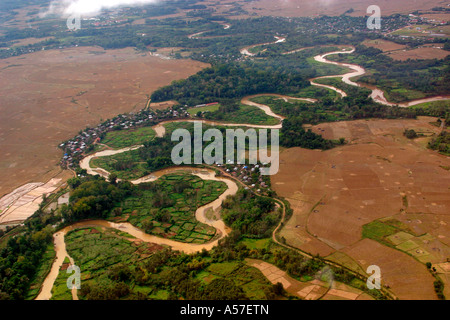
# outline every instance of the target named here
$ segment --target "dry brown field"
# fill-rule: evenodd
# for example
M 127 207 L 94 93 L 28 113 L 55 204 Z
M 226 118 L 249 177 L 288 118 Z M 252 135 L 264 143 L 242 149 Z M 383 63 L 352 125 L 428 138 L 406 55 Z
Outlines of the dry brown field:
M 434 118 L 422 117 L 417 120 L 363 120 L 322 124 L 312 127 L 313 131 L 329 139 L 346 138 L 347 144 L 327 151 L 309 150 L 298 148 L 285 149 L 280 155 L 280 170 L 272 179 L 272 185 L 278 194 L 288 199 L 295 213 L 280 233 L 289 243 L 307 252 L 324 256 L 343 252 L 364 270 L 371 264 L 380 265 L 384 283 L 389 285 L 399 298 L 414 299 L 434 299 L 433 278 L 426 269 L 424 262 L 441 263 L 450 257 L 450 172 L 442 167 L 450 166 L 450 158 L 425 148 L 428 137 L 409 140 L 403 136 L 404 129 L 414 129 L 425 134 L 438 133 L 440 129 L 429 124 Z M 362 225 L 387 217 L 393 218 L 408 226 L 412 233 L 427 236 L 418 252 L 412 251 L 404 252 L 384 246 L 370 239 L 362 240 Z M 395 269 L 391 260 L 392 255 L 396 257 L 397 265 Z M 408 203 L 407 208 L 403 205 L 405 196 Z M 414 288 L 411 283 L 420 284 Z
M 327 15 L 332 16 L 341 15 L 351 8 L 355 11 L 349 15 L 356 16 L 365 16 L 367 8 L 371 5 L 376 4 L 381 8 L 382 15 L 389 15 L 397 13 L 410 13 L 416 10 L 428 10 L 434 7 L 446 5 L 446 1 L 438 0 L 380 0 L 375 3 L 371 0 L 304 0 L 300 1 L 296 0 L 255 0 L 244 4 L 243 8 L 250 13 L 255 13 L 259 15 L 268 16 L 302 17 L 307 16 Z
M 34 25 L 36 23 L 32 22 L 28 22 L 29 20 L 40 17 L 38 16 L 40 15 L 33 13 L 35 12 L 39 12 L 41 9 L 41 7 L 37 5 L 32 5 L 19 9 L 13 10 L 16 14 L 13 20 L 7 21 L 3 23 L 2 24 L 3 27 L 12 27 L 20 29 L 27 28 Z
M 383 51 L 383 52 L 387 52 L 404 49 L 408 46 L 404 45 L 398 44 L 394 42 L 381 39 L 378 39 L 374 40 L 366 40 L 361 43 L 367 47 L 371 47 L 376 48 Z
M 405 61 L 409 59 L 413 60 L 424 59 L 443 59 L 450 55 L 450 52 L 439 48 L 427 47 L 423 47 L 415 49 L 395 51 L 386 53 L 387 55 L 395 60 Z
M 8 193 L 21 185 L 31 182 L 46 182 L 60 172 L 58 165 L 62 152 L 58 149 L 59 143 L 76 135 L 78 131 L 88 126 L 93 126 L 120 113 L 140 110 L 146 106 L 148 96 L 158 87 L 169 84 L 174 80 L 185 78 L 205 68 L 207 64 L 189 60 L 168 60 L 137 53 L 131 48 L 107 51 L 96 47 L 80 47 L 60 50 L 43 51 L 16 57 L 0 60 L 0 172 L 0 196 Z

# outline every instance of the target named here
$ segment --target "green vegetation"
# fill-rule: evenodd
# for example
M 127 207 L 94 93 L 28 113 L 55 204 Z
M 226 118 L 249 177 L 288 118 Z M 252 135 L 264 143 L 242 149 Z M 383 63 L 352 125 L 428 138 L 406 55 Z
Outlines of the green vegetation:
M 442 131 L 437 137 L 435 137 L 429 142 L 428 147 L 431 149 L 436 150 L 445 155 L 450 155 L 450 132 L 446 131 Z
M 334 281 L 338 281 L 347 284 L 367 293 L 377 299 L 383 300 L 388 298 L 381 290 L 369 290 L 364 280 L 342 268 L 331 267 L 325 264 L 323 259 L 318 256 L 308 259 L 297 251 L 284 248 L 275 247 L 268 251 L 263 249 L 262 252 L 266 252 L 262 258 L 266 261 L 275 265 L 281 269 L 286 271 L 290 276 L 300 281 L 309 281 L 318 277 L 325 281 L 329 280 L 329 275 L 333 274 Z
M 293 277 L 305 282 L 312 279 L 327 269 L 322 259 L 318 257 L 308 259 L 294 251 L 279 247 L 267 239 L 255 241 L 267 243 L 260 247 L 248 247 L 249 240 L 242 239 L 234 232 L 228 237 L 222 240 L 220 245 L 211 250 L 189 255 L 165 249 L 149 244 L 133 242 L 133 238 L 125 237 L 118 231 L 110 229 L 84 228 L 75 230 L 67 234 L 66 239 L 68 253 L 81 269 L 82 284 L 77 296 L 83 300 L 150 299 L 227 300 L 255 299 L 259 300 L 274 299 L 295 299 L 279 287 L 270 283 L 259 270 L 246 264 L 245 258 L 259 259 L 271 263 L 288 272 Z M 379 299 L 387 298 L 379 291 L 367 289 L 362 280 L 346 271 L 335 268 L 331 268 L 336 280 L 355 286 Z M 63 267 L 54 290 L 57 299 L 72 299 L 64 281 L 67 277 Z M 256 240 L 250 240 L 251 244 Z
M 244 105 L 231 102 L 222 102 L 222 104 L 217 111 L 207 113 L 203 117 L 210 120 L 214 120 L 235 123 L 247 124 L 264 125 L 275 125 L 279 123 L 278 119 L 269 116 L 260 109 L 256 107 L 252 106 Z
M 168 1 L 166 6 L 149 5 L 138 9 L 122 9 L 123 20 L 111 21 L 102 18 L 100 27 L 86 20 L 81 30 L 68 33 L 65 24 L 36 19 L 33 28 L 0 27 L 0 59 L 46 49 L 97 45 L 107 49 L 131 47 L 142 53 L 162 47 L 178 47 L 190 53 L 192 58 L 211 63 L 210 67 L 185 80 L 179 80 L 154 92 L 151 97 L 153 102 L 175 100 L 182 105 L 195 105 L 218 101 L 221 105 L 205 111 L 204 118 L 241 123 L 275 124 L 277 120 L 267 116 L 258 109 L 239 105 L 238 100 L 247 95 L 262 93 L 278 93 L 319 99 L 316 105 L 261 97 L 275 112 L 285 116 L 280 142 L 282 146 L 327 149 L 344 142 L 330 141 L 303 128 L 304 124 L 367 118 L 413 118 L 419 115 L 435 115 L 449 119 L 448 105 L 428 104 L 408 110 L 377 105 L 367 98 L 367 90 L 344 85 L 338 79 L 323 79 L 319 82 L 333 85 L 347 92 L 349 97 L 340 100 L 335 92 L 310 86 L 307 79 L 323 75 L 345 73 L 345 68 L 316 62 L 312 57 L 340 45 L 357 45 L 356 54 L 335 56 L 336 60 L 360 64 L 370 72 L 359 80 L 380 86 L 391 101 L 399 101 L 439 94 L 448 94 L 449 70 L 448 59 L 396 62 L 375 49 L 358 45 L 364 39 L 381 37 L 365 30 L 366 18 L 349 16 L 287 19 L 272 17 L 232 20 L 233 28 L 224 30 L 210 8 L 193 0 Z M 249 257 L 270 262 L 302 281 L 310 280 L 327 265 L 320 257 L 307 259 L 295 251 L 277 247 L 268 238 L 281 216 L 272 199 L 254 196 L 250 191 L 241 190 L 236 196 L 225 200 L 223 216 L 225 222 L 235 230 L 211 251 L 188 255 L 133 241 L 132 237 L 117 231 L 89 228 L 74 231 L 67 235 L 68 252 L 82 268 L 83 285 L 79 294 L 82 299 L 280 299 L 291 298 L 276 286 L 272 286 L 257 270 L 244 264 L 245 258 Z M 83 219 L 106 218 L 128 221 L 147 232 L 185 242 L 200 243 L 211 240 L 216 233 L 213 229 L 200 223 L 193 217 L 196 208 L 217 198 L 224 189 L 224 185 L 187 175 L 169 175 L 155 182 L 135 186 L 126 181 L 117 182 L 117 178 L 133 179 L 172 165 L 170 153 L 174 145 L 168 133 L 165 138 L 157 138 L 150 127 L 129 130 L 119 130 L 107 133 L 102 142 L 115 149 L 143 143 L 143 148 L 114 156 L 96 159 L 93 163 L 113 173 L 111 182 L 92 176 L 69 179 L 72 190 L 69 204 L 47 215 L 41 208 L 23 226 L 2 234 L 0 252 L 0 299 L 16 299 L 33 298 L 55 255 L 50 244 L 55 229 Z M 374 221 L 363 227 L 363 236 L 393 246 L 388 237 L 400 231 L 410 232 L 396 220 Z M 276 33 L 286 36 L 289 41 L 272 46 L 256 47 L 259 60 L 243 59 L 238 48 L 271 41 Z M 0 22 L 8 21 L 17 14 L 13 10 L 25 4 L 42 4 L 42 0 L 10 1 L 1 2 Z M 54 288 L 54 299 L 72 299 L 66 284 L 66 260 Z M 332 268 L 338 280 L 367 291 L 363 281 L 343 269 Z M 448 134 L 444 133 L 430 142 L 430 147 L 448 155 Z M 397 15 L 384 18 L 383 26 L 401 27 L 408 23 L 408 18 Z M 178 9 L 189 10 L 187 19 L 149 19 L 155 16 L 176 13 Z M 53 39 L 26 46 L 12 46 L 15 41 L 32 37 L 41 38 L 49 36 Z M 188 39 L 187 34 L 211 29 L 208 35 L 226 36 L 212 39 Z M 287 51 L 314 45 L 328 45 L 290 55 L 280 55 Z M 233 3 L 227 14 L 231 16 L 245 13 L 240 4 Z M 192 132 L 192 124 L 167 124 L 168 131 L 184 126 Z M 442 292 L 443 284 L 438 282 L 434 284 L 438 295 Z M 377 298 L 385 298 L 380 291 L 368 292 Z M 404 249 L 412 248 L 413 243 L 402 243 Z M 144 24 L 132 24 L 138 19 L 146 19 Z M 286 213 L 288 217 L 293 213 L 289 208 Z
M 218 101 L 222 103 L 222 99 L 233 99 L 247 95 L 267 92 L 276 93 L 286 93 L 295 92 L 308 85 L 305 79 L 299 71 L 299 67 L 268 63 L 263 62 L 245 62 L 237 63 L 219 64 L 203 70 L 185 80 L 174 81 L 171 85 L 156 90 L 151 97 L 152 101 L 158 102 L 162 101 L 175 100 L 182 104 L 192 105 L 190 106 L 206 103 L 210 103 Z
M 409 139 L 414 139 L 418 137 L 418 135 L 416 131 L 412 129 L 406 129 L 403 134 L 404 134 L 405 137 Z
M 171 141 L 171 134 L 173 130 L 182 128 L 188 130 L 191 135 L 191 148 L 192 152 L 191 159 L 193 165 L 196 152 L 201 151 L 194 147 L 194 122 L 174 122 L 165 124 L 166 132 L 163 138 L 156 137 L 154 139 L 144 143 L 142 148 L 110 156 L 95 158 L 91 161 L 93 166 L 102 168 L 121 179 L 125 179 L 130 180 L 140 178 L 158 170 L 174 166 L 171 155 L 173 149 L 180 141 Z M 219 125 L 214 127 L 222 132 L 222 136 L 226 135 L 226 131 L 229 127 Z M 209 125 L 202 125 L 203 134 L 205 131 L 213 127 Z M 223 163 L 225 163 L 226 151 L 226 144 L 223 144 L 223 152 L 224 158 Z M 269 129 L 268 136 L 268 145 L 270 145 L 271 133 Z M 246 130 L 249 128 L 241 127 L 235 127 L 231 129 L 241 129 Z M 203 146 L 206 148 L 208 144 L 204 142 Z M 258 129 L 254 131 L 258 134 Z M 248 144 L 244 147 L 248 148 Z
M 437 117 L 436 123 L 435 121 L 430 123 L 440 128 L 447 128 L 450 124 L 450 100 L 443 101 L 437 101 L 425 103 L 418 105 L 410 107 L 418 116 L 422 115 L 427 116 Z
M 247 237 L 262 238 L 270 237 L 273 228 L 277 225 L 281 216 L 280 210 L 275 210 L 275 204 L 274 199 L 256 196 L 248 190 L 240 189 L 237 194 L 232 197 L 227 198 L 222 205 L 222 216 L 225 223 L 237 232 Z
M 136 243 L 132 240 L 119 235 L 118 231 L 109 229 L 99 231 L 96 227 L 75 230 L 66 235 L 66 240 L 68 253 L 81 268 L 82 286 L 78 293 L 79 298 L 88 300 L 143 299 L 225 299 L 229 300 L 244 299 L 271 299 L 277 296 L 271 284 L 256 268 L 250 267 L 243 262 L 243 258 L 233 257 L 217 248 L 210 253 L 205 251 L 192 255 L 188 255 L 166 249 L 162 250 L 152 244 Z M 65 271 L 61 270 L 60 275 L 54 290 L 56 294 L 55 299 L 71 299 L 70 293 L 66 286 L 65 279 Z
M 362 236 L 365 238 L 373 239 L 374 240 L 384 244 L 388 243 L 386 239 L 388 236 L 392 235 L 397 232 L 398 232 L 398 229 L 392 226 L 382 222 L 378 220 L 371 222 L 370 223 L 363 226 Z
M 133 150 L 125 152 L 115 155 L 102 157 L 91 159 L 91 166 L 96 167 L 102 168 L 111 173 L 116 175 L 119 179 L 130 180 L 142 177 L 147 175 L 151 173 L 148 167 L 148 163 L 142 159 L 141 159 L 140 155 L 139 150 Z M 158 137 L 156 141 L 159 142 Z M 162 164 L 160 168 L 164 167 Z M 168 160 L 166 164 L 169 164 Z
M 438 279 L 439 280 L 434 281 L 434 288 L 437 295 L 440 300 L 446 300 L 444 293 L 443 294 L 444 288 L 444 282 L 443 284 L 442 280 Z
M 70 264 L 70 260 L 66 257 L 64 260 L 63 265 L 60 269 L 60 271 L 56 279 L 51 291 L 52 295 L 51 300 L 72 300 L 72 295 L 71 291 L 67 287 L 67 281 L 71 274 L 67 272 L 67 269 Z
M 143 183 L 136 186 L 128 182 L 106 182 L 103 178 L 90 176 L 82 179 L 77 183 L 71 182 L 73 189 L 68 206 L 63 207 L 62 215 L 67 223 L 90 218 L 122 218 L 148 233 L 185 242 L 203 243 L 211 240 L 215 235 L 215 228 L 206 225 L 196 220 L 195 212 L 198 208 L 215 200 L 226 190 L 226 185 L 222 182 L 202 179 L 191 174 L 182 173 L 166 175 L 154 182 Z
M 446 114 L 450 112 L 450 100 L 446 100 L 442 101 L 438 101 L 428 102 L 409 107 L 413 109 L 417 110 L 417 112 L 422 109 L 426 110 L 429 115 L 435 114 L 435 116 L 440 117 L 445 117 Z
M 132 265 L 136 263 L 140 259 L 147 257 L 158 248 L 151 244 L 134 242 L 129 236 L 125 237 L 119 231 L 112 229 L 87 228 L 73 230 L 65 236 L 65 240 L 68 254 L 74 259 L 75 265 L 80 266 L 81 276 L 81 290 L 77 291 L 80 297 L 86 296 L 91 299 L 101 300 L 106 299 L 117 299 L 130 294 L 130 289 L 124 281 L 127 275 L 117 271 L 121 266 Z M 71 291 L 67 289 L 67 278 L 71 275 L 66 272 L 69 263 L 68 259 L 63 265 L 61 269 L 52 291 L 52 300 L 72 300 Z M 98 284 L 97 290 L 90 287 L 93 282 Z M 128 297 L 132 299 L 138 297 L 137 293 Z
M 244 237 L 241 241 L 241 243 L 248 247 L 250 250 L 255 249 L 269 249 L 271 241 L 271 239 L 267 238 L 260 239 L 250 238 L 246 238 Z
M 137 187 L 132 196 L 128 197 L 112 211 L 111 217 L 127 217 L 126 220 L 147 233 L 183 242 L 202 243 L 210 241 L 216 234 L 215 228 L 199 222 L 195 217 L 195 211 L 200 207 L 217 199 L 227 188 L 224 182 L 205 180 L 193 175 L 180 173 L 166 175 L 154 182 L 141 184 Z
M 53 219 L 42 220 L 42 212 L 38 211 L 31 219 L 27 221 L 25 230 L 14 237 L 10 237 L 5 248 L 0 250 L 0 300 L 21 300 L 26 298 L 31 284 L 35 278 L 39 268 L 43 260 L 43 257 L 52 238 L 53 229 L 50 224 Z
M 68 206 L 63 206 L 61 212 L 66 223 L 70 223 L 81 220 L 91 218 L 106 218 L 111 210 L 115 205 L 127 197 L 131 195 L 135 187 L 130 182 L 109 183 L 99 176 L 89 176 L 75 181 L 69 181 L 73 188 L 70 197 Z
M 213 112 L 218 110 L 220 106 L 220 104 L 215 104 L 217 105 L 212 105 L 201 107 L 196 107 L 190 108 L 187 110 L 189 114 L 194 115 L 198 115 L 200 111 L 200 113 Z
M 434 283 L 434 288 L 439 299 L 445 300 L 445 297 L 443 293 L 444 288 L 444 284 L 437 274 L 435 268 L 431 269 L 432 264 L 427 261 L 430 255 L 421 255 L 426 251 L 420 246 L 424 243 L 428 243 L 435 240 L 434 236 L 427 233 L 421 235 L 417 234 L 404 223 L 396 219 L 390 218 L 384 218 L 386 219 L 377 220 L 363 226 L 363 230 L 362 235 L 363 237 L 372 239 L 382 244 L 405 253 L 411 256 L 420 262 L 424 264 L 431 273 L 436 279 Z M 404 208 L 408 206 L 406 197 L 403 197 L 403 202 Z
M 371 90 L 366 88 L 353 86 L 345 83 L 342 80 L 342 78 L 337 77 L 335 78 L 329 78 L 317 79 L 313 81 L 320 84 L 330 85 L 344 91 L 348 96 L 353 96 L 362 95 L 366 96 L 370 95 L 371 91 Z
M 325 140 L 322 136 L 312 132 L 310 129 L 306 130 L 303 128 L 303 124 L 302 119 L 294 118 L 288 118 L 283 121 L 283 126 L 281 130 L 280 139 L 280 145 L 287 148 L 294 147 L 301 147 L 311 149 L 320 149 L 324 150 L 332 148 L 336 144 L 330 140 Z
M 306 60 L 309 65 L 313 68 L 314 68 L 316 74 L 314 75 L 317 77 L 333 75 L 340 75 L 349 72 L 349 68 L 343 67 L 338 65 L 330 64 L 326 64 L 315 60 L 313 54 L 314 56 L 314 50 L 313 52 L 309 52 L 309 56 Z M 334 47 L 327 47 L 326 49 L 322 48 L 321 47 L 320 53 L 332 52 L 335 51 L 339 50 L 338 48 Z
M 176 146 L 178 142 L 171 142 L 171 132 L 178 128 L 184 128 L 192 132 L 194 127 L 193 123 L 185 122 L 179 122 L 175 123 L 169 123 L 165 125 L 166 133 L 164 137 L 155 137 L 148 140 L 144 141 L 145 137 L 142 136 L 143 147 L 141 148 L 121 153 L 116 155 L 95 158 L 91 161 L 93 166 L 102 168 L 111 173 L 116 175 L 119 179 L 130 180 L 140 178 L 158 170 L 173 166 L 173 162 L 171 156 L 172 149 Z M 121 138 L 121 133 L 117 135 Z
M 38 294 L 41 286 L 46 277 L 50 271 L 53 261 L 56 256 L 56 252 L 55 252 L 53 243 L 49 243 L 46 250 L 42 257 L 42 263 L 37 270 L 36 275 L 34 279 L 30 285 L 30 290 L 28 291 L 26 299 L 31 300 L 35 298 Z

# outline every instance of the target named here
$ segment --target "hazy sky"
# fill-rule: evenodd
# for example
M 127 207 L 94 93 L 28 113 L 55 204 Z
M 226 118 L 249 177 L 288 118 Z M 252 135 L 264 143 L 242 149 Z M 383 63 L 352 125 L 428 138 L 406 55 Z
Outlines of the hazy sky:
M 61 14 L 67 16 L 77 14 L 88 16 L 96 15 L 103 9 L 108 9 L 121 6 L 129 6 L 140 5 L 159 2 L 161 0 L 53 0 L 50 4 L 48 9 L 47 14 L 52 13 Z

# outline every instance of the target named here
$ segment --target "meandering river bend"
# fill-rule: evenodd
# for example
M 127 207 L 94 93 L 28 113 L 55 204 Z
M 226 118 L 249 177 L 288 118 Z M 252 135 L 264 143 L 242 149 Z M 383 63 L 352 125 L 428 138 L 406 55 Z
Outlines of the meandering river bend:
M 137 184 L 154 181 L 167 174 L 182 171 L 187 171 L 205 180 L 212 180 L 221 181 L 227 184 L 227 190 L 216 200 L 197 209 L 195 215 L 197 220 L 216 228 L 218 236 L 213 241 L 203 244 L 194 244 L 184 243 L 147 234 L 129 223 L 115 223 L 103 220 L 92 220 L 75 223 L 55 233 L 53 237 L 55 246 L 56 256 L 50 271 L 43 283 L 41 290 L 36 300 L 47 300 L 51 298 L 51 290 L 58 275 L 65 258 L 68 257 L 72 265 L 74 260 L 67 254 L 64 238 L 69 231 L 84 227 L 97 227 L 114 228 L 128 233 L 140 240 L 157 244 L 170 246 L 175 250 L 179 250 L 188 253 L 198 252 L 204 249 L 210 250 L 217 245 L 218 241 L 228 234 L 230 230 L 221 219 L 215 220 L 208 220 L 205 213 L 208 209 L 218 210 L 226 196 L 236 194 L 238 187 L 234 180 L 224 177 L 216 177 L 215 172 L 209 169 L 196 169 L 188 167 L 177 167 L 159 171 L 145 177 L 132 181 L 133 184 Z M 344 91 L 332 86 L 315 83 L 319 79 L 341 77 L 343 82 L 352 86 L 365 87 L 372 90 L 370 97 L 375 101 L 384 105 L 393 106 L 407 107 L 423 103 L 449 99 L 449 96 L 441 96 L 415 100 L 399 104 L 390 103 L 384 96 L 384 92 L 378 88 L 359 84 L 350 79 L 367 73 L 363 67 L 356 65 L 336 62 L 327 60 L 327 56 L 338 54 L 352 54 L 356 48 L 352 48 L 327 53 L 315 56 L 314 59 L 319 62 L 337 65 L 353 70 L 342 75 L 333 75 L 309 79 L 312 85 L 324 87 L 335 91 L 343 97 L 348 96 Z M 269 106 L 253 102 L 249 99 L 261 96 L 276 96 L 286 101 L 293 99 L 306 101 L 314 103 L 316 99 L 298 98 L 274 94 L 262 94 L 243 98 L 241 102 L 247 105 L 258 107 L 268 115 L 279 120 L 279 124 L 270 126 L 264 125 L 221 123 L 214 121 L 200 120 L 203 124 L 216 125 L 272 129 L 281 129 L 283 116 L 275 114 Z M 114 155 L 143 147 L 141 146 L 134 146 L 117 150 L 105 150 L 86 157 L 80 163 L 80 167 L 86 170 L 90 174 L 108 177 L 109 173 L 105 169 L 91 167 L 90 162 L 93 158 Z M 163 122 L 153 127 L 158 137 L 165 136 L 164 124 L 172 122 L 200 121 L 186 119 Z M 284 42 L 286 38 L 278 38 L 275 42 L 261 44 L 243 48 L 240 53 L 249 56 L 255 56 L 248 51 L 253 47 Z M 75 288 L 72 292 L 73 299 L 77 299 L 77 294 Z M 284 54 L 292 54 L 303 49 L 297 49 Z M 198 33 L 190 36 L 194 38 L 202 33 Z

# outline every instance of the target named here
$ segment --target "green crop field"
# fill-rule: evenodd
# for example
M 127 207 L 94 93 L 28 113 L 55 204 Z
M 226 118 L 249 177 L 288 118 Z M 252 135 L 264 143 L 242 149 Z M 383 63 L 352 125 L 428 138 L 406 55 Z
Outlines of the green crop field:
M 363 226 L 363 230 L 362 233 L 363 237 L 368 238 L 384 243 L 386 242 L 385 238 L 397 232 L 399 230 L 394 227 L 383 223 L 379 221 L 374 221 L 370 223 Z
M 213 105 L 201 107 L 196 107 L 190 108 L 187 110 L 189 114 L 194 115 L 195 115 L 199 112 L 212 112 L 218 110 L 220 106 L 220 104 L 215 104 L 217 105 Z

